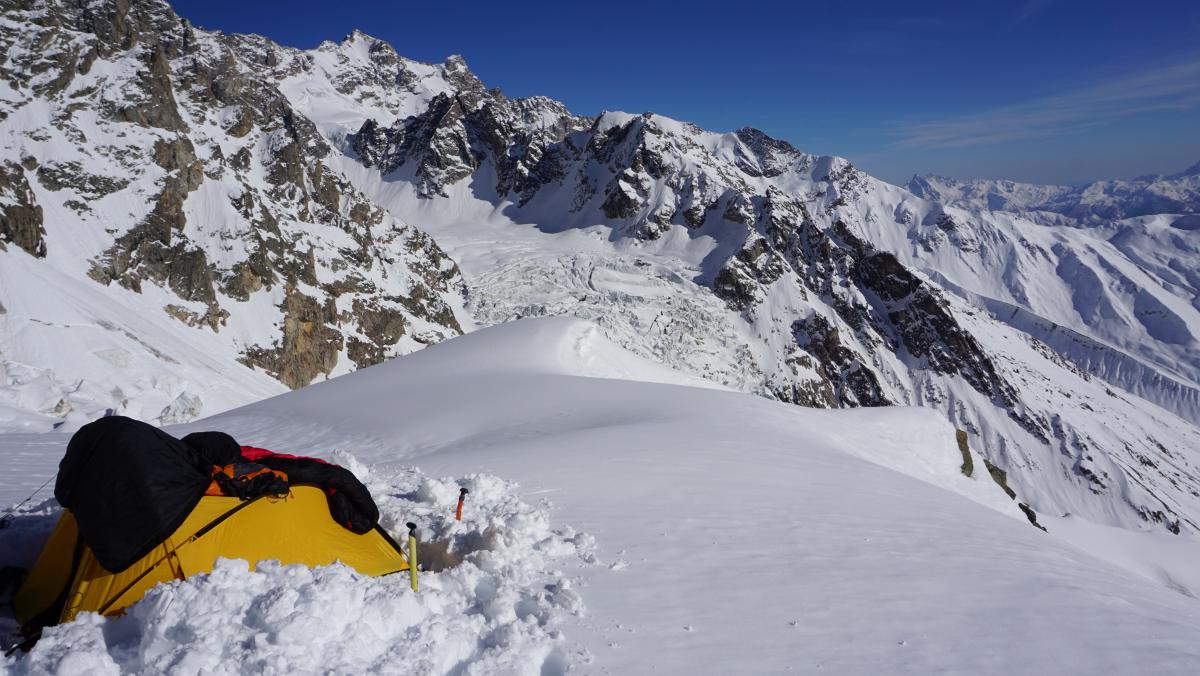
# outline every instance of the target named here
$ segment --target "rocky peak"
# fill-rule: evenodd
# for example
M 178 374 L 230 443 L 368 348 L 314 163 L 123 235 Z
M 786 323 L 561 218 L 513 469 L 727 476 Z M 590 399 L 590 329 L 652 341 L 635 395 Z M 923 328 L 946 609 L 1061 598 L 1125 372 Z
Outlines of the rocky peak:
M 462 55 L 452 54 L 445 58 L 442 65 L 444 71 L 448 74 L 462 74 L 471 73 L 465 59 Z
M 378 39 L 366 33 L 360 29 L 355 28 L 339 43 L 335 43 L 328 41 L 321 44 L 336 44 L 340 47 L 345 48 L 352 47 L 361 44 L 365 45 L 368 50 L 384 50 L 394 52 L 389 43 Z
M 364 163 L 390 173 L 407 166 L 418 179 L 418 193 L 424 197 L 445 195 L 448 187 L 470 175 L 487 161 L 495 167 L 497 194 L 517 193 L 523 201 L 547 181 L 562 177 L 562 149 L 557 147 L 570 133 L 583 129 L 590 120 L 572 115 L 562 104 L 543 97 L 510 100 L 495 90 L 487 91 L 459 57 L 451 57 L 444 65 L 447 83 L 453 86 L 453 91 L 436 93 L 420 113 L 398 120 L 386 128 L 373 119 L 367 119 L 350 140 L 352 149 Z
M 936 190 L 930 180 L 932 176 L 914 174 L 905 185 L 906 189 L 916 196 L 924 199 L 933 200 L 937 200 L 939 196 Z
M 481 81 L 469 68 L 464 58 L 460 55 L 451 55 L 445 59 L 441 66 L 444 78 L 459 93 L 481 94 L 487 90 Z
M 460 97 L 440 93 L 431 100 L 428 108 L 421 114 L 399 120 L 390 128 L 382 127 L 372 119 L 367 119 L 351 139 L 351 146 L 363 162 L 388 174 L 410 164 L 419 181 L 418 188 L 420 194 L 425 197 L 445 194 L 446 187 L 471 174 L 479 164 L 480 159 L 472 142 L 473 136 L 467 128 L 467 115 Z
M 739 158 L 739 168 L 753 176 L 775 177 L 784 173 L 803 154 L 785 141 L 774 139 L 756 128 L 746 127 L 735 132 L 736 137 L 749 149 L 754 161 L 745 161 L 751 158 Z
M 359 29 L 355 29 L 339 43 L 326 42 L 321 45 L 318 49 L 341 52 L 345 54 L 354 54 L 365 55 L 366 59 L 377 67 L 385 69 L 394 69 L 401 66 L 404 60 L 395 50 L 390 43 L 367 34 Z

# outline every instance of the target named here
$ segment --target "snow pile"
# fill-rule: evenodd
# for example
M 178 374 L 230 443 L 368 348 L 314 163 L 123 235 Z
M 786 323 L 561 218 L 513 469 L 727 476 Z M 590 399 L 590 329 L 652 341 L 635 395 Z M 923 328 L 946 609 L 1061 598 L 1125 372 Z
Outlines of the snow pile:
M 411 593 L 407 573 L 372 579 L 340 564 L 316 568 L 265 561 L 252 570 L 246 561 L 222 559 L 212 573 L 155 587 L 122 617 L 108 619 L 89 612 L 65 625 L 49 628 L 30 654 L 9 659 L 3 665 L 8 673 L 171 673 L 175 674 L 304 673 L 319 668 L 323 673 L 518 674 L 560 674 L 568 663 L 587 659 L 586 653 L 571 645 L 558 629 L 564 617 L 584 614 L 573 571 L 596 561 L 592 537 L 566 529 L 554 530 L 545 507 L 531 507 L 516 497 L 516 485 L 488 475 L 474 474 L 458 480 L 431 478 L 414 469 L 372 472 L 348 455 L 335 458 L 361 476 L 378 499 L 382 525 L 400 540 L 406 520 L 420 524 L 422 564 L 438 572 L 421 572 L 419 594 Z M 453 508 L 461 487 L 470 489 L 462 522 L 454 521 Z M 36 529 L 21 526 L 10 532 L 27 534 Z M 28 536 L 20 548 L 30 552 Z M 45 516 L 36 525 L 44 532 Z

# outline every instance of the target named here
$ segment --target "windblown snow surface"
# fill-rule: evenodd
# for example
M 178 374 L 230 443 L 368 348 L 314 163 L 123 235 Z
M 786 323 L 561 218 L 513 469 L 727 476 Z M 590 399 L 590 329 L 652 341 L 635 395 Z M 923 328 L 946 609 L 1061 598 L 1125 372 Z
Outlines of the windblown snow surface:
M 3 662 L 7 673 L 412 673 L 416 674 L 703 673 L 1114 673 L 1193 674 L 1200 663 L 1200 578 L 1185 564 L 1199 553 L 1194 539 L 1079 525 L 1069 518 L 1049 518 L 1048 533 L 1033 528 L 976 462 L 973 477 L 964 477 L 952 427 L 935 411 L 911 408 L 815 410 L 697 385 L 698 381 L 624 352 L 580 320 L 538 318 L 485 329 L 399 359 L 181 427 L 173 433 L 220 428 L 253 445 L 333 457 L 363 477 L 381 504 L 384 526 L 397 535 L 409 519 L 420 524 L 428 566 L 416 595 L 403 577 L 365 578 L 338 564 L 318 569 L 224 560 L 213 573 L 159 586 L 119 619 L 86 614 L 48 632 L 31 652 Z M 67 434 L 0 435 L 6 474 L 0 501 L 14 504 L 54 474 Z M 59 510 L 52 500 L 33 500 L 0 535 L 0 563 L 29 563 Z M 471 489 L 463 522 L 452 520 L 458 488 Z

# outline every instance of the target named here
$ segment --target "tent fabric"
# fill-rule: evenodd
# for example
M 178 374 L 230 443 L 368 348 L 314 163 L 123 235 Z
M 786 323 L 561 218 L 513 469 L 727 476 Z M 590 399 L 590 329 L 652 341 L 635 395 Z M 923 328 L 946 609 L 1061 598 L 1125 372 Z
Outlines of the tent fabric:
M 286 473 L 291 483 L 317 485 L 326 488 L 330 513 L 338 523 L 357 533 L 366 533 L 377 525 L 379 516 L 378 509 L 367 488 L 347 469 L 318 459 L 280 453 L 257 447 L 239 444 L 233 437 L 223 432 L 210 431 L 189 434 L 182 439 L 211 465 L 222 466 L 241 461 L 253 462 Z
M 230 435 L 217 431 L 188 434 L 182 441 L 151 425 L 123 416 L 109 416 L 85 425 L 72 438 L 60 466 L 54 493 L 60 504 L 74 514 L 81 537 L 101 566 L 112 572 L 121 572 L 159 545 L 184 522 L 211 485 L 214 468 L 249 460 L 286 473 L 291 484 L 314 484 L 327 490 L 327 508 L 337 523 L 357 534 L 364 534 L 377 527 L 379 512 L 368 490 L 349 470 L 317 459 L 278 454 L 260 448 L 240 446 Z
M 241 456 L 247 460 L 261 464 L 271 469 L 285 472 L 292 483 L 319 485 L 326 488 L 330 513 L 334 520 L 346 528 L 357 533 L 366 533 L 376 526 L 379 516 L 378 508 L 366 487 L 348 469 L 316 459 L 282 454 L 250 446 L 241 446 Z
M 72 437 L 60 466 L 55 488 L 55 496 L 60 504 L 75 515 L 79 532 L 100 565 L 111 571 L 121 571 L 143 557 L 179 527 L 193 510 L 211 481 L 211 469 L 190 446 L 151 425 L 122 416 L 109 416 L 85 425 Z
M 85 425 L 72 438 L 60 466 L 54 494 L 65 510 L 29 576 L 12 601 L 16 616 L 27 633 L 72 618 L 80 611 L 116 614 L 158 583 L 212 570 L 219 557 L 315 566 L 340 561 L 369 576 L 409 570 L 403 551 L 378 524 L 379 511 L 365 486 L 349 470 L 320 460 L 273 453 L 264 449 L 239 446 L 231 436 L 220 432 L 195 433 L 179 440 L 150 425 L 126 417 L 110 416 Z M 286 495 L 266 494 L 246 500 L 220 495 L 205 495 L 216 467 L 250 461 L 287 474 Z
M 227 433 L 216 431 L 190 433 L 180 440 L 193 449 L 207 466 L 222 466 L 234 463 L 241 458 L 241 448 L 236 440 Z
M 146 591 L 158 583 L 211 571 L 218 557 L 244 559 L 253 566 L 261 560 L 276 560 L 284 564 L 325 565 L 339 561 L 364 574 L 376 576 L 408 570 L 408 561 L 399 546 L 378 526 L 364 534 L 353 533 L 334 521 L 327 507 L 325 491 L 314 486 L 293 486 L 289 498 L 262 497 L 245 502 L 229 497 L 204 496 L 171 534 L 120 572 L 110 572 L 80 537 L 82 530 L 75 512 L 65 511 L 21 589 L 13 599 L 16 618 L 28 630 L 73 619 L 78 612 L 87 611 L 116 614 L 142 597 Z

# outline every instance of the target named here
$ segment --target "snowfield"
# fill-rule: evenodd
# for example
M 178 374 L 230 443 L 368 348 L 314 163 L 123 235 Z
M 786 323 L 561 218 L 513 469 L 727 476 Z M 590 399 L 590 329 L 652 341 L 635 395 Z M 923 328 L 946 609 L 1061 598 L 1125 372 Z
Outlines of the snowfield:
M 87 615 L 49 632 L 31 653 L 4 661 L 8 673 L 419 673 L 424 674 L 691 673 L 1079 673 L 1192 674 L 1200 662 L 1200 581 L 1192 569 L 1200 548 L 1195 538 L 1081 525 L 1072 518 L 1042 517 L 1050 532 L 1036 530 L 987 475 L 977 454 L 972 478 L 964 477 L 952 427 L 936 411 L 900 407 L 836 411 L 805 409 L 734 392 L 692 387 L 697 381 L 622 351 L 580 320 L 538 318 L 481 330 L 390 362 L 171 430 L 177 434 L 202 429 L 225 429 L 244 443 L 335 458 L 364 478 L 381 504 L 384 526 L 398 534 L 404 521 L 417 521 L 437 572 L 425 572 L 415 596 L 401 577 L 364 578 L 339 565 L 318 569 L 226 561 L 212 574 L 158 587 L 120 619 Z M 16 503 L 52 475 L 68 435 L 0 435 L 0 452 L 13 473 L 0 488 L 0 503 Z M 30 561 L 57 508 L 44 492 L 1 533 L 3 563 Z M 458 487 L 471 488 L 463 522 L 452 521 Z

